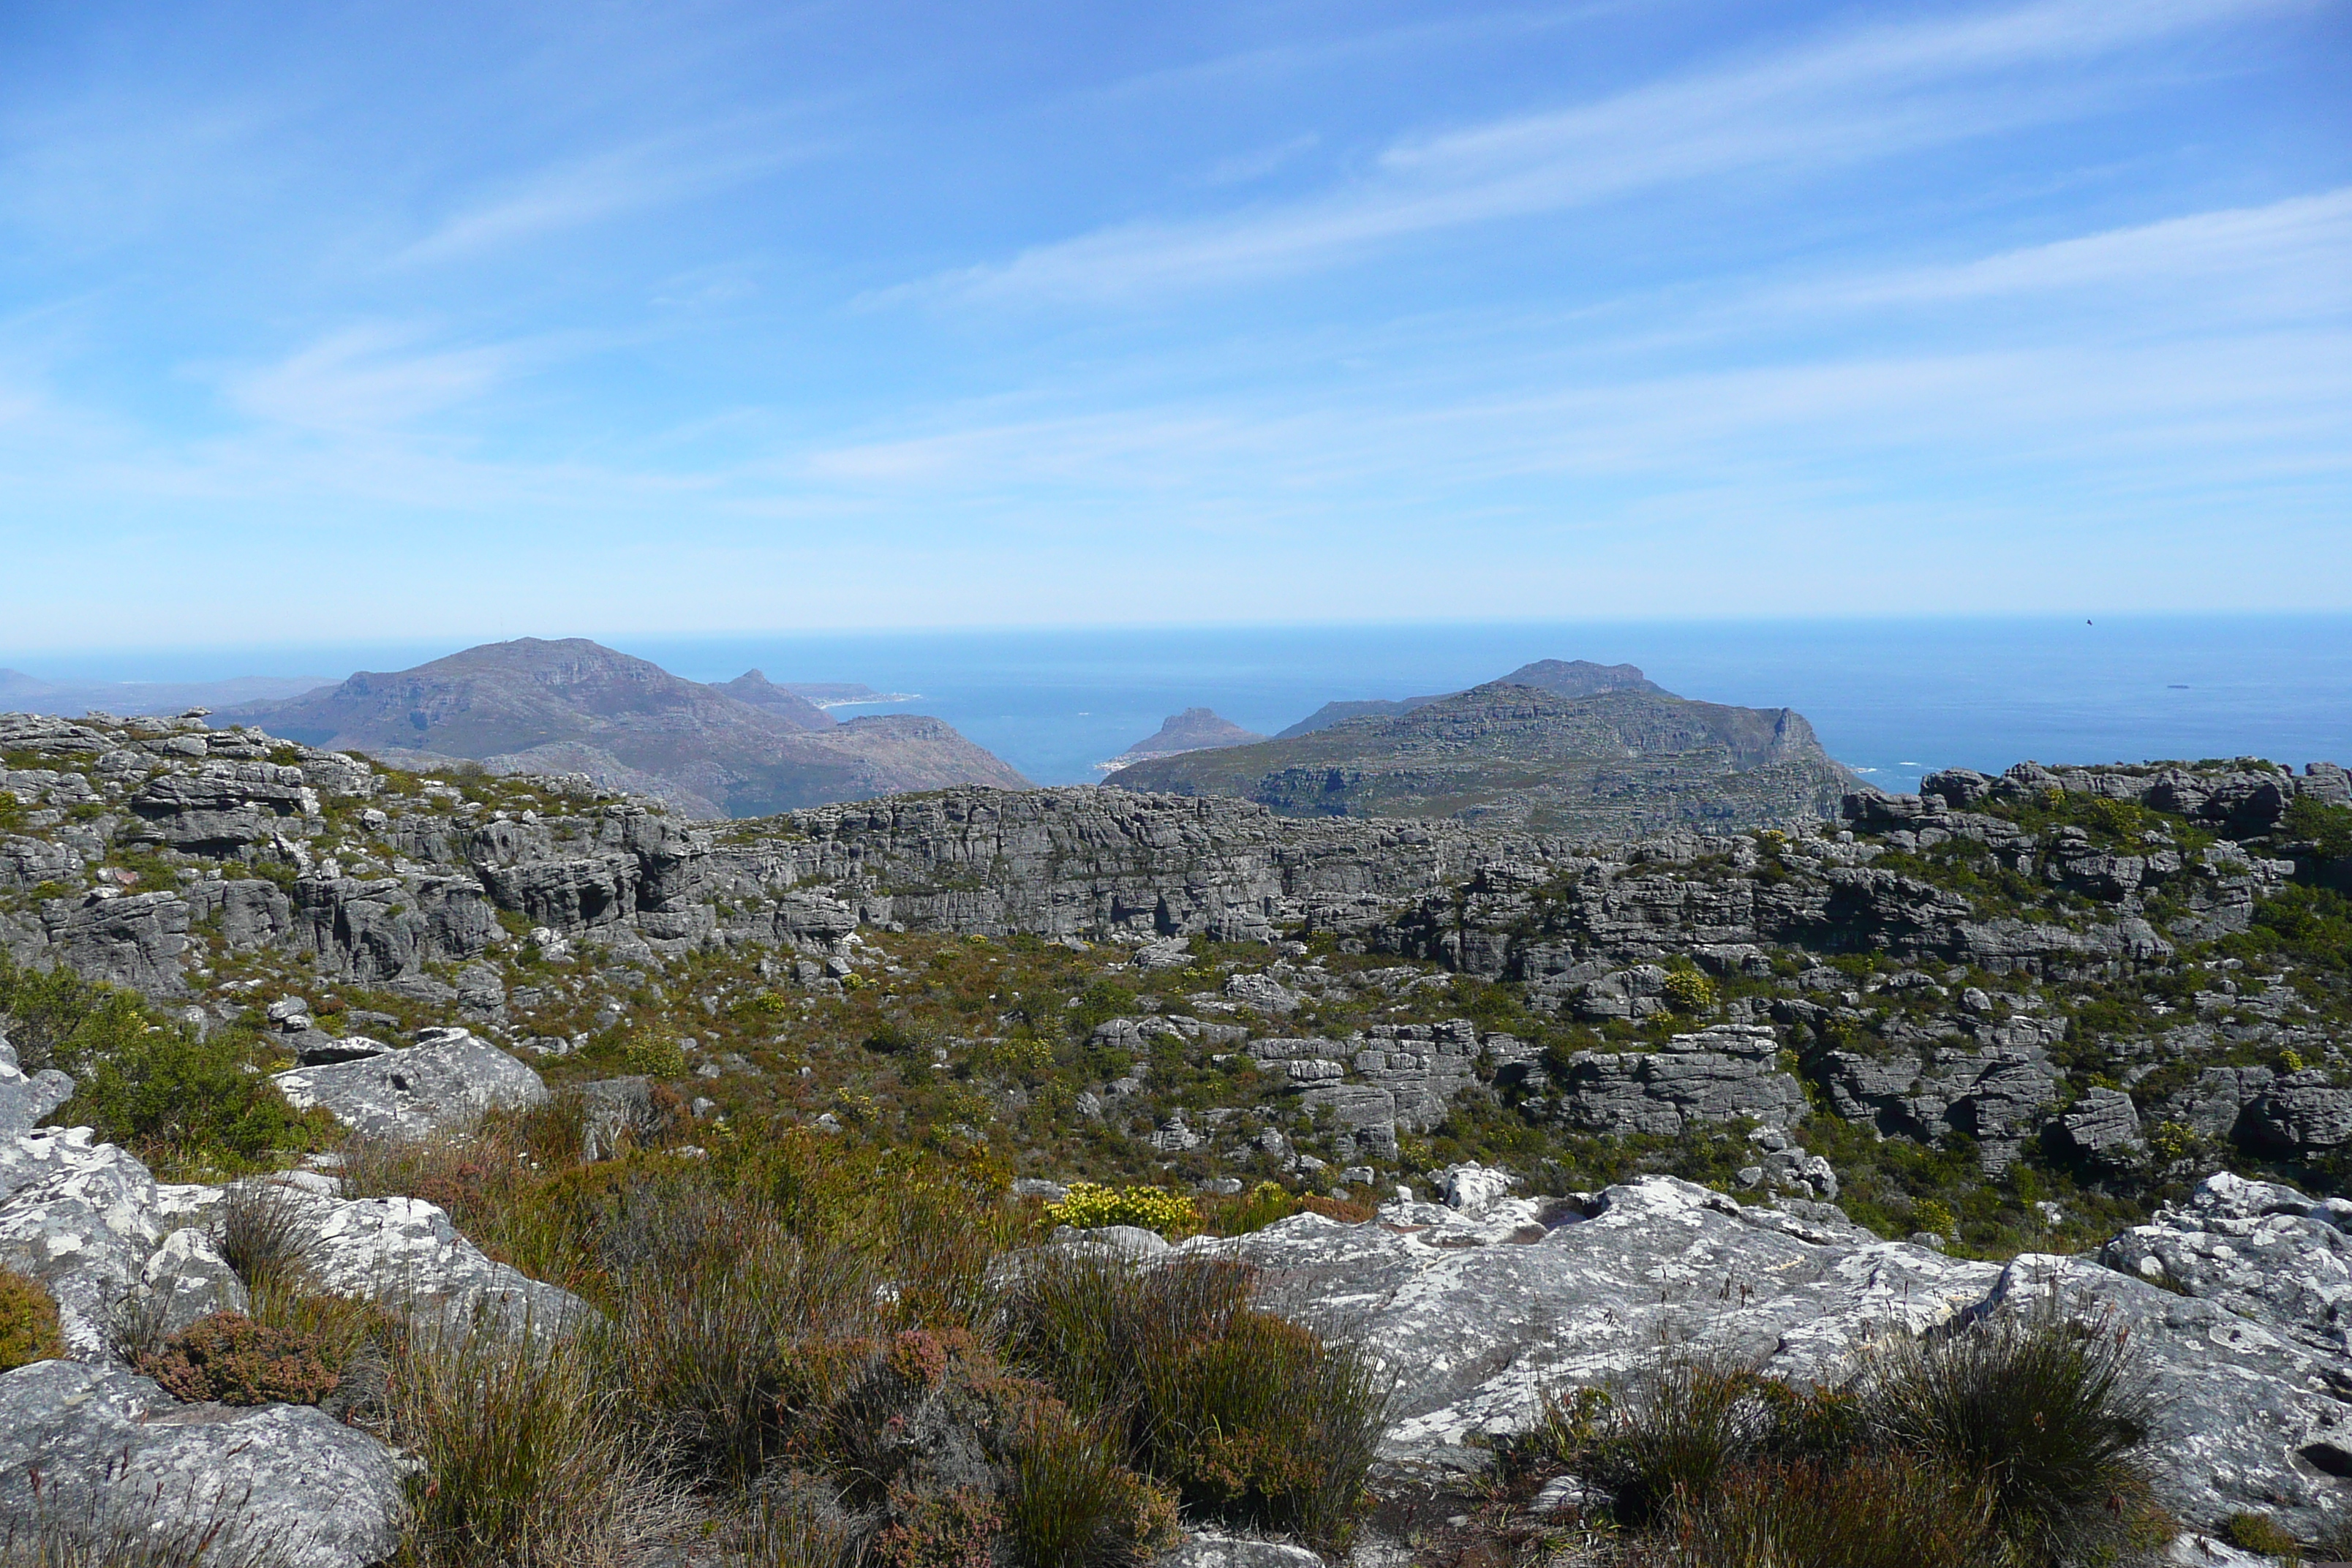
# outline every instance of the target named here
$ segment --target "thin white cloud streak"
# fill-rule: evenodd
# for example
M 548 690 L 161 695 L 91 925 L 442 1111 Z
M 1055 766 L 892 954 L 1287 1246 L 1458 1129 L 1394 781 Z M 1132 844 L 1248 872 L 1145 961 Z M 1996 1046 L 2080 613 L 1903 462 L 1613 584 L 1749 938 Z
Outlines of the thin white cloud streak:
M 1007 420 L 820 451 L 806 460 L 805 478 L 907 495 L 1150 490 L 1194 495 L 1254 487 L 1265 498 L 1377 488 L 1457 510 L 1473 491 L 1512 483 L 1652 485 L 1674 491 L 1737 475 L 1774 494 L 1822 473 L 1851 491 L 1889 487 L 1895 473 L 1968 473 L 1975 480 L 2039 485 L 2069 469 L 2081 493 L 2189 494 L 2243 483 L 2342 482 L 2352 468 L 2339 434 L 2352 423 L 2352 193 L 2332 191 L 2256 207 L 2195 214 L 2003 253 L 1962 265 L 1765 288 L 1687 308 L 1678 321 L 1639 311 L 1640 329 L 1617 342 L 1588 333 L 1485 361 L 1486 387 L 1442 394 L 1402 376 L 1325 391 L 1311 413 L 1258 399 Z M 1797 314 L 1806 321 L 1803 347 L 1769 349 L 1762 367 L 1622 374 L 1612 366 L 1653 358 L 1661 340 L 1706 357 L 1752 357 Z M 1892 308 L 1904 349 L 1844 354 L 1814 346 L 1866 320 L 1883 342 Z M 1199 476 L 1242 476 L 1221 487 Z
M 1032 248 L 1002 265 L 978 267 L 871 296 L 873 303 L 932 296 L 992 300 L 1119 298 L 1268 278 L 1348 261 L 1377 247 L 1421 234 L 1594 204 L 1674 183 L 1765 168 L 1830 169 L 2062 118 L 2101 100 L 2099 86 L 2067 69 L 2290 0 L 2161 0 L 2123 6 L 2095 0 L 2050 0 L 1994 16 L 1866 29 L 1751 63 L 1673 79 L 1567 110 L 1524 116 L 1390 146 L 1364 177 L 1319 196 L 1198 221 L 1139 223 Z M 2059 68 L 2049 80 L 2028 86 L 2015 77 L 2036 68 Z
M 470 348 L 415 351 L 422 328 L 364 323 L 331 333 L 275 363 L 229 376 L 223 387 L 233 405 L 253 418 L 299 429 L 358 434 L 403 425 L 481 397 L 515 373 L 527 355 L 517 344 L 499 344 Z
M 1837 289 L 1836 302 L 1844 306 L 1938 303 L 2026 293 L 2126 287 L 2135 290 L 2199 285 L 2209 299 L 2214 284 L 2274 315 L 2338 310 L 2352 304 L 2352 186 L 2257 206 L 2198 213 L 2005 252 L 1964 265 L 1915 270 Z
M 671 137 L 542 170 L 494 200 L 461 210 L 390 258 L 393 267 L 422 267 L 463 260 L 483 253 L 709 194 L 768 174 L 803 154 L 797 146 L 696 154 L 681 149 L 712 135 L 703 132 L 691 136 Z

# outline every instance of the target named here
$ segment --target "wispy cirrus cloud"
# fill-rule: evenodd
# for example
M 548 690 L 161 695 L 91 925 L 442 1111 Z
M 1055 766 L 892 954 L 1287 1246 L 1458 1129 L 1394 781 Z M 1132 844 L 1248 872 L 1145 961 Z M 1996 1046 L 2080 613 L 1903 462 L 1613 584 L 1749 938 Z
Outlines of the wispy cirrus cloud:
M 222 384 L 228 399 L 240 413 L 269 424 L 320 432 L 369 433 L 402 426 L 483 396 L 545 353 L 514 342 L 447 349 L 424 346 L 426 331 L 423 327 L 379 322 L 346 327 L 317 339 L 275 363 L 231 374 Z
M 449 262 L 690 199 L 754 180 L 806 154 L 804 146 L 774 141 L 772 128 L 731 126 L 661 138 L 543 168 L 476 204 L 461 207 L 390 258 L 394 267 L 427 266 Z
M 1895 274 L 1838 289 L 1838 304 L 1932 303 L 2027 293 L 2106 288 L 2196 287 L 2208 310 L 2224 300 L 2250 303 L 2273 315 L 2341 310 L 2352 304 L 2352 186 L 2258 205 L 2196 213 L 2012 250 L 1965 264 Z
M 1830 37 L 1765 58 L 1664 79 L 1568 110 L 1517 116 L 1389 145 L 1362 174 L 1317 195 L 1201 219 L 1134 223 L 1030 248 L 1008 261 L 944 274 L 876 297 L 1009 300 L 1047 298 L 1106 300 L 1276 277 L 1351 261 L 1412 237 L 1486 222 L 1576 208 L 1681 182 L 1761 170 L 1829 170 L 2076 115 L 2104 100 L 2102 84 L 2076 68 L 2247 14 L 2249 0 L 2162 0 L 2123 7 L 2089 0 L 2048 0 L 1998 14 L 1872 27 Z

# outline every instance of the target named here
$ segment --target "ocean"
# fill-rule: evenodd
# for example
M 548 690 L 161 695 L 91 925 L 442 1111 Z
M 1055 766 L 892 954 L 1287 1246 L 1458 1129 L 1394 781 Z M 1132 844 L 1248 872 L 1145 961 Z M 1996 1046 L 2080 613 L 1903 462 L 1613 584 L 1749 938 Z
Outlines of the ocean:
M 758 667 L 774 679 L 847 679 L 920 697 L 898 710 L 937 714 L 1040 783 L 1091 782 L 1104 762 L 1187 706 L 1207 706 L 1245 728 L 1271 734 L 1334 699 L 1400 697 L 1459 689 L 1543 658 L 1633 663 L 1673 692 L 1710 701 L 1795 709 L 1810 719 L 1829 752 L 1890 792 L 1910 791 L 1927 770 L 1959 764 L 1994 773 L 2023 759 L 2051 763 L 2263 756 L 2298 767 L 2312 759 L 2352 763 L 2352 616 L 1705 623 L 1570 623 L 963 633 L 713 639 L 629 639 L 614 644 L 693 679 L 723 679 Z M 835 709 L 837 718 L 889 709 Z
M 1207 706 L 1246 728 L 1271 734 L 1334 699 L 1392 698 L 1459 689 L 1543 658 L 1634 663 L 1673 692 L 1717 702 L 1796 709 L 1810 719 L 1829 752 L 1890 792 L 1912 789 L 1925 772 L 1954 764 L 1996 772 L 2023 759 L 2053 763 L 2261 755 L 2298 767 L 2312 759 L 2352 763 L 2352 615 L 1711 622 L 1573 622 L 684 637 L 610 635 L 598 639 L 694 679 L 724 680 L 756 667 L 777 681 L 846 680 L 916 697 L 901 705 L 835 709 L 836 718 L 879 710 L 938 715 L 1041 784 L 1093 782 L 1097 767 L 1186 707 Z M 448 647 L 309 647 L 163 651 L 98 660 L 0 657 L 39 676 L 154 680 L 399 668 L 455 650 Z

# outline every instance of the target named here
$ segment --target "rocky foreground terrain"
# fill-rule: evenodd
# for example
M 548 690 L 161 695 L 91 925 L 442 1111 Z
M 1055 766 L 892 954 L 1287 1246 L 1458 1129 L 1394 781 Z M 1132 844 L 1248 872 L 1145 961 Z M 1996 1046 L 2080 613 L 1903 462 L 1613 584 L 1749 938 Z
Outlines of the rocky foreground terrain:
M 2342 768 L 2240 762 L 1931 775 L 1917 797 L 1853 793 L 1835 822 L 1612 841 L 1450 819 L 1286 817 L 1255 802 L 1103 789 L 940 791 L 734 822 L 696 822 L 575 778 L 417 773 L 194 718 L 115 722 L 0 718 L 0 939 L 20 971 L 66 970 L 135 992 L 153 1023 L 240 1052 L 325 1148 L 331 1124 L 397 1139 L 460 1125 L 489 1108 L 585 1095 L 604 1140 L 669 1119 L 674 1141 L 759 1125 L 982 1159 L 1028 1184 L 1139 1178 L 1216 1194 L 1265 1181 L 1338 1202 L 1231 1240 L 1186 1240 L 1255 1262 L 1270 1297 L 1371 1349 L 1398 1380 L 1377 1485 L 1444 1510 L 1547 1391 L 1622 1375 L 1669 1331 L 1808 1377 L 1895 1326 L 1917 1332 L 2055 1293 L 2070 1310 L 2124 1324 L 2161 1394 L 2159 1498 L 2197 1531 L 2257 1514 L 2308 1540 L 2352 1517 L 2346 1151 L 2352 1146 L 2352 789 Z M 0 1376 L 0 1505 L 30 1519 L 33 1480 L 100 1510 L 252 1488 L 289 1562 L 360 1564 L 397 1542 L 405 1460 L 312 1405 L 183 1405 L 125 1364 L 117 1321 L 127 1299 L 190 1322 L 244 1288 L 209 1237 L 232 1151 L 131 1150 L 145 1122 L 42 1060 L 38 1017 L 9 1022 L 25 1070 L 0 1069 L 0 1262 L 48 1286 L 67 1353 Z M 561 1321 L 572 1299 L 488 1256 L 421 1197 L 341 1197 L 330 1170 L 291 1176 L 322 1276 L 398 1313 L 512 1312 Z M 1407 1538 L 1374 1532 L 1358 1552 L 1392 1562 Z M 300 1165 L 282 1137 L 245 1168 Z

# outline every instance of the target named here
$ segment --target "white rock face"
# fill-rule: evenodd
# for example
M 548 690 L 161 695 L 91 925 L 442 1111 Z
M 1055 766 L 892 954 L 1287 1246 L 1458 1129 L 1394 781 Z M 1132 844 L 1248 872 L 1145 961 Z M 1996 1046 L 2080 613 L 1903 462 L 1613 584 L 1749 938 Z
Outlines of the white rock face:
M 455 1229 L 445 1211 L 421 1200 L 398 1196 L 346 1201 L 304 1193 L 290 1200 L 300 1204 L 308 1242 L 306 1263 L 315 1287 L 331 1293 L 373 1300 L 405 1313 L 422 1325 L 460 1324 L 486 1317 L 516 1328 L 552 1331 L 593 1310 L 573 1294 L 491 1260 Z
M 172 1232 L 143 1266 L 137 1297 L 147 1305 L 155 1331 L 165 1337 L 179 1332 L 204 1317 L 218 1311 L 247 1312 L 251 1306 L 247 1291 L 204 1229 L 188 1227 Z
M 432 1031 L 433 1037 L 413 1047 L 317 1066 L 303 1066 L 272 1076 L 289 1103 L 299 1109 L 323 1105 L 341 1122 L 375 1137 L 415 1137 L 464 1121 L 488 1109 L 528 1106 L 546 1100 L 548 1090 L 531 1068 L 462 1029 Z
M 1485 1168 L 1474 1162 L 1447 1168 L 1444 1174 L 1444 1198 L 1447 1205 L 1472 1216 L 1482 1215 L 1508 1194 L 1518 1179 L 1504 1170 Z
M 0 1375 L 0 1531 L 28 1531 L 36 1519 L 100 1540 L 127 1533 L 158 1542 L 194 1542 L 220 1523 L 211 1560 L 235 1563 L 240 1542 L 256 1559 L 288 1568 L 359 1568 L 384 1560 L 397 1545 L 404 1506 L 402 1479 L 411 1465 L 376 1439 L 310 1406 L 181 1405 L 150 1380 L 116 1367 L 52 1359 Z
M 1186 1537 L 1182 1542 L 1158 1559 L 1156 1568 L 1323 1568 L 1323 1560 L 1310 1549 L 1293 1542 L 1235 1535 L 1213 1531 L 1199 1531 Z
M 362 1568 L 383 1561 L 398 1544 L 409 1462 L 372 1436 L 308 1406 L 182 1405 L 121 1363 L 113 1340 L 127 1302 L 168 1334 L 213 1310 L 244 1309 L 248 1297 L 211 1237 L 225 1190 L 198 1184 L 158 1185 L 137 1158 L 80 1129 L 32 1128 L 31 1122 L 71 1094 L 71 1085 L 23 1075 L 0 1041 L 0 1265 L 41 1279 L 58 1301 L 68 1355 L 0 1374 L 0 1541 L 28 1539 L 37 1528 L 62 1527 L 108 1542 L 126 1534 L 161 1543 L 201 1538 L 218 1525 L 211 1561 L 262 1561 L 281 1568 Z M 405 1198 L 342 1201 L 313 1173 L 292 1173 L 277 1184 L 296 1209 L 315 1287 L 383 1301 L 426 1325 L 479 1321 L 550 1330 L 589 1310 L 574 1297 L 484 1258 L 434 1205 Z
M 2352 1409 L 2333 1391 L 2352 1389 L 2352 1364 L 2342 1338 L 2352 1293 L 2351 1205 L 2224 1175 L 2210 1178 L 2189 1205 L 2122 1235 L 2099 1256 L 2017 1258 L 2004 1268 L 1871 1236 L 1823 1205 L 1751 1208 L 1688 1183 L 1655 1176 L 1578 1200 L 1500 1199 L 1477 1215 L 1440 1205 L 1391 1203 L 1376 1223 L 1352 1226 L 1303 1215 L 1235 1240 L 1193 1239 L 1178 1253 L 1234 1256 L 1258 1267 L 1268 1300 L 1362 1342 L 1398 1380 L 1382 1461 L 1404 1474 L 1481 1470 L 1490 1460 L 1482 1439 L 1524 1427 L 1547 1390 L 1622 1378 L 1668 1340 L 1716 1347 L 1790 1378 L 1836 1377 L 1871 1340 L 1890 1332 L 1917 1333 L 1961 1317 L 2021 1310 L 2051 1293 L 2074 1317 L 2122 1326 L 2158 1397 L 2151 1466 L 2163 1500 L 2188 1524 L 2210 1532 L 2234 1511 L 2263 1512 L 2307 1538 L 2352 1519 Z M 2153 1257 L 2170 1289 L 2148 1282 L 2140 1263 Z
M 152 1175 L 139 1161 L 113 1144 L 92 1142 L 89 1129 L 40 1129 L 3 1141 L 12 1147 L 16 1170 L 39 1173 L 0 1199 L 0 1265 L 43 1281 L 56 1299 L 69 1354 L 86 1360 L 108 1356 L 113 1305 L 136 1285 L 147 1258 L 163 1237 Z

